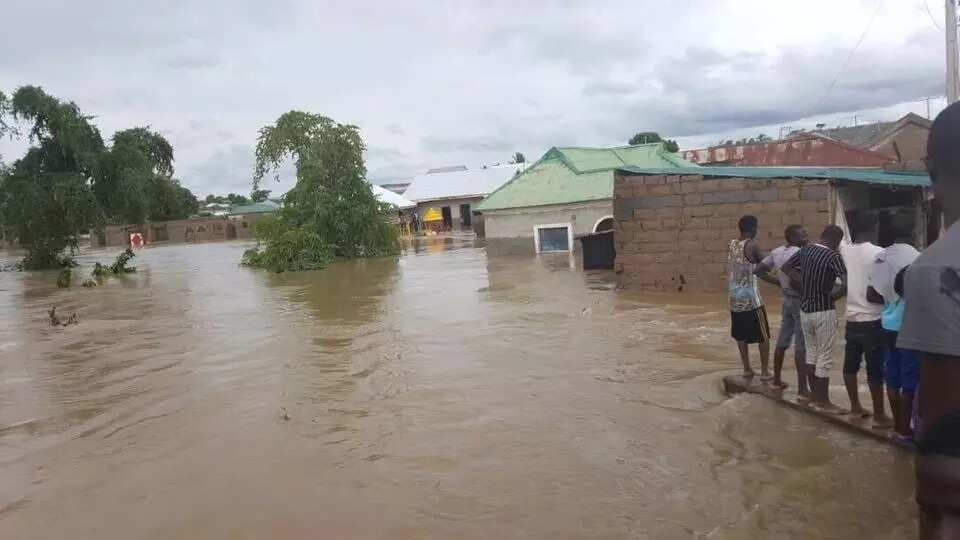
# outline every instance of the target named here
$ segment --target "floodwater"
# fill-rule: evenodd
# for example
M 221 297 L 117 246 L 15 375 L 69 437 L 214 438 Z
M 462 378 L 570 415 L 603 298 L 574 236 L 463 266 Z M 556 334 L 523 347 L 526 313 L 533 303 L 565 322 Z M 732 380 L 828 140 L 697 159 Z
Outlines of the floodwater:
M 53 273 L 0 272 L 0 539 L 337 538 L 906 538 L 915 536 L 912 458 L 900 450 L 835 429 L 753 395 L 725 398 L 719 389 L 720 376 L 738 371 L 724 304 L 718 297 L 643 295 L 615 290 L 613 274 L 579 271 L 567 256 L 492 258 L 470 238 L 429 238 L 411 245 L 400 258 L 343 262 L 321 272 L 276 275 L 236 266 L 246 244 L 232 243 L 155 247 L 137 253 L 138 274 L 112 278 L 102 288 L 57 290 Z M 80 324 L 60 329 L 48 326 L 46 310 L 55 305 L 61 315 L 78 312 Z M 86 253 L 81 262 L 110 261 L 116 251 Z

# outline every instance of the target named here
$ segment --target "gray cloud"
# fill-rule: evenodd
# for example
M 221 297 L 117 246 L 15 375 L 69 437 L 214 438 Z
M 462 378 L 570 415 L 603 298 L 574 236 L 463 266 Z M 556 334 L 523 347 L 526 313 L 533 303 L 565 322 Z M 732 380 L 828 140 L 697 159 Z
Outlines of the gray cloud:
M 38 0 L 4 6 L 5 27 L 0 36 L 0 49 L 17 53 L 0 55 L 0 84 L 6 92 L 21 84 L 39 84 L 92 114 L 105 137 L 130 126 L 148 125 L 166 135 L 175 147 L 178 174 L 195 192 L 248 192 L 257 130 L 290 109 L 308 110 L 362 127 L 369 176 L 373 179 L 405 177 L 433 166 L 463 163 L 472 166 L 506 160 L 516 150 L 534 159 L 552 145 L 619 145 L 639 129 L 691 140 L 807 119 L 848 116 L 869 109 L 874 116 L 903 113 L 905 102 L 942 93 L 942 38 L 917 7 L 886 2 L 876 23 L 829 95 L 825 93 L 876 4 L 850 0 L 813 0 L 805 11 L 780 3 L 751 4 L 751 12 L 763 10 L 764 26 L 742 15 L 745 4 L 732 0 L 693 0 L 683 3 L 605 0 L 562 4 L 547 1 L 471 0 L 453 3 L 371 0 L 361 4 L 293 0 L 265 3 L 252 0 L 172 1 L 146 4 L 116 0 L 73 2 Z M 3 140 L 0 151 L 8 163 L 22 152 L 22 146 Z M 292 174 L 285 168 L 278 190 L 292 183 Z

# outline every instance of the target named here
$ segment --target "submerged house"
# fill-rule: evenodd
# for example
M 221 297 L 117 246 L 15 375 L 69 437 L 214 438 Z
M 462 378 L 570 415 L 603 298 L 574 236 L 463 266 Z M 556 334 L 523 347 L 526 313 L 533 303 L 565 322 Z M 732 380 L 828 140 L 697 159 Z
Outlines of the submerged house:
M 236 238 L 241 239 L 253 238 L 255 223 L 267 217 L 271 216 L 279 210 L 280 205 L 268 199 L 261 202 L 257 202 L 243 205 L 236 206 L 229 212 L 228 217 L 235 226 L 236 234 Z
M 519 253 L 576 251 L 574 237 L 613 228 L 614 171 L 625 166 L 661 168 L 692 167 L 696 166 L 665 150 L 661 143 L 650 144 L 608 148 L 554 147 L 522 173 L 491 194 L 477 208 L 483 216 L 488 249 L 494 252 Z
M 474 223 L 473 215 L 476 205 L 486 196 L 500 187 L 524 169 L 526 164 L 516 164 L 491 166 L 478 169 L 471 169 L 461 166 L 432 169 L 426 173 L 415 176 L 402 196 L 416 204 L 416 211 L 421 222 L 429 211 L 439 212 L 442 217 L 443 229 L 469 229 L 483 225 Z
M 940 230 L 940 216 L 931 209 L 927 174 L 885 172 L 881 170 L 754 167 L 706 167 L 675 169 L 624 167 L 616 172 L 614 194 L 616 265 L 620 285 L 625 288 L 667 291 L 721 291 L 727 287 L 727 252 L 730 240 L 738 236 L 737 223 L 741 216 L 749 214 L 758 217 L 760 229 L 757 238 L 762 249 L 769 250 L 783 243 L 785 226 L 792 224 L 806 225 L 811 238 L 816 239 L 826 225 L 833 223 L 844 228 L 849 239 L 848 220 L 858 212 L 873 212 L 880 217 L 879 245 L 891 244 L 889 224 L 894 213 L 905 213 L 914 217 L 916 223 L 914 245 L 924 246 L 935 240 Z

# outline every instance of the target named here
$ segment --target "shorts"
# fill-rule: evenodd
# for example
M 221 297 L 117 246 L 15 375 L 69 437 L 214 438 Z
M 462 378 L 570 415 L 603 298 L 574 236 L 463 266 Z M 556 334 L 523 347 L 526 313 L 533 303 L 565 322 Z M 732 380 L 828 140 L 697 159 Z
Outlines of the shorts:
M 868 383 L 872 385 L 882 385 L 884 380 L 884 344 L 885 338 L 884 331 L 879 320 L 867 322 L 847 322 L 845 336 L 846 340 L 843 373 L 847 375 L 854 375 L 859 372 L 861 361 L 865 359 Z
M 731 312 L 731 335 L 737 342 L 756 343 L 765 343 L 769 341 L 770 335 L 769 325 L 765 308 L 763 305 L 758 308 L 753 310 L 740 312 Z
M 837 314 L 834 309 L 811 313 L 801 313 L 801 322 L 806 348 L 806 364 L 815 367 L 815 376 L 819 378 L 828 378 L 833 361 L 833 356 L 837 338 Z
M 885 378 L 888 388 L 892 390 L 900 390 L 904 393 L 914 395 L 919 384 L 920 370 L 920 363 L 917 354 L 912 350 L 895 348 L 896 332 L 885 332 L 888 339 L 885 351 Z
M 803 333 L 800 320 L 800 298 L 789 296 L 783 296 L 781 323 L 776 348 L 784 350 L 789 349 L 792 340 L 795 342 L 795 352 L 798 354 L 803 354 L 805 350 L 805 345 Z

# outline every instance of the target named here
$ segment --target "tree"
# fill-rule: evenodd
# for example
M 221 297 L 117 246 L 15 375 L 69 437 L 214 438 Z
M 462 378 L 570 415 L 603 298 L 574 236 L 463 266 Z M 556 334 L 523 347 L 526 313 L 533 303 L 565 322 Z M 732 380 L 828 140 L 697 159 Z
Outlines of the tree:
M 0 132 L 13 131 L 5 118 L 30 123 L 29 140 L 32 145 L 24 156 L 0 172 L 0 225 L 6 238 L 16 239 L 28 252 L 21 266 L 26 269 L 52 268 L 68 264 L 78 247 L 78 235 L 105 222 L 124 223 L 142 223 L 147 220 L 187 218 L 195 209 L 195 197 L 172 178 L 173 148 L 162 136 L 145 128 L 135 128 L 116 132 L 108 149 L 98 130 L 73 102 L 63 102 L 34 86 L 25 86 L 18 89 L 10 100 L 0 93 Z
M 249 200 L 245 196 L 234 193 L 229 193 L 226 197 L 228 203 L 232 205 L 241 205 L 248 204 Z
M 100 222 L 101 213 L 91 185 L 105 147 L 100 133 L 74 103 L 66 103 L 46 94 L 40 87 L 24 86 L 15 92 L 5 110 L 14 120 L 31 123 L 29 139 L 32 144 L 25 156 L 13 163 L 0 180 L 0 214 L 6 238 L 16 238 L 28 252 L 21 265 L 25 269 L 55 268 L 70 264 L 73 260 L 63 252 L 69 249 L 71 256 L 78 248 L 78 235 Z
M 261 189 L 257 189 L 259 190 L 255 190 L 251 193 L 250 200 L 253 202 L 261 202 L 266 201 L 269 197 L 271 190 Z
M 394 254 L 399 250 L 397 230 L 390 222 L 391 208 L 375 198 L 365 177 L 366 171 L 362 156 L 364 145 L 356 126 L 340 124 L 324 116 L 298 111 L 291 111 L 280 116 L 275 123 L 260 130 L 256 152 L 256 163 L 252 190 L 257 191 L 263 178 L 272 172 L 276 178 L 278 167 L 291 157 L 295 163 L 297 183 L 284 197 L 285 204 L 274 216 L 259 223 L 257 229 L 258 247 L 244 254 L 243 264 L 266 268 L 276 272 L 320 269 L 336 258 L 370 257 Z
M 628 144 L 631 145 L 635 145 L 648 144 L 662 142 L 665 150 L 671 153 L 675 153 L 679 151 L 679 146 L 674 139 L 663 139 L 657 132 L 639 132 L 629 139 Z
M 526 161 L 524 154 L 520 152 L 516 152 L 513 157 L 511 161 L 511 163 L 518 164 L 525 163 Z

